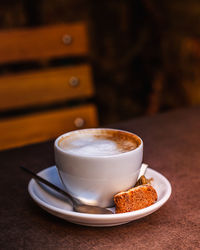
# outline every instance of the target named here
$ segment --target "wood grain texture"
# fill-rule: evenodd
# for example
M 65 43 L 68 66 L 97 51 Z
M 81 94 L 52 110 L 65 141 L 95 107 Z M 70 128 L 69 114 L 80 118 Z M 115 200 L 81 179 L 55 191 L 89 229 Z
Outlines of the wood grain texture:
M 79 22 L 80 23 L 66 24 L 62 24 L 58 25 L 35 28 L 21 29 L 0 31 L 0 63 L 7 63 L 21 61 L 26 61 L 33 60 L 54 58 L 66 56 L 84 56 L 88 54 L 88 50 L 87 29 L 85 23 Z M 64 35 L 71 36 L 71 41 L 68 45 L 63 42 Z
M 96 127 L 98 122 L 97 119 L 97 112 L 95 106 L 91 104 L 82 106 L 68 109 L 67 108 L 59 110 L 40 113 L 19 117 L 8 119 L 1 120 L 0 125 L 1 136 L 0 143 L 0 150 L 5 149 L 21 146 L 28 144 L 40 142 L 51 139 L 55 138 L 60 135 L 68 131 L 72 130 L 77 129 L 76 122 L 77 118 L 79 119 L 83 119 L 84 123 L 78 128 L 83 128 Z
M 58 68 L 54 68 L 46 70 L 42 70 L 35 72 L 23 73 L 0 77 L 0 110 L 8 110 L 14 108 L 33 106 L 45 104 L 78 98 L 82 97 L 86 98 L 94 95 L 94 91 L 92 83 L 91 70 L 90 66 L 85 64 L 85 65 L 74 66 Z M 78 80 L 77 84 L 73 85 L 73 79 Z

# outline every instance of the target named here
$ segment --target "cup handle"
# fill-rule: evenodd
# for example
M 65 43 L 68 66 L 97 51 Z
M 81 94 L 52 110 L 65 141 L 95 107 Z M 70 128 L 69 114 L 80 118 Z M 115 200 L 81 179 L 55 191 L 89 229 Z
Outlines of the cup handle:
M 139 180 L 139 178 L 143 175 L 145 175 L 146 171 L 146 170 L 148 166 L 147 164 L 143 163 L 141 166 L 139 174 L 137 180 Z

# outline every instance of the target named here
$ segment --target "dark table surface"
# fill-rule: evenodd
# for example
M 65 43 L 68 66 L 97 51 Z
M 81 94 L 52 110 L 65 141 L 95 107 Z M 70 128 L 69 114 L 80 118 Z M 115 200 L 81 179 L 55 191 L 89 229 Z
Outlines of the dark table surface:
M 191 109 L 184 109 L 149 117 L 140 118 L 117 124 L 112 127 L 128 130 L 134 132 L 143 138 L 144 142 L 144 162 L 148 163 L 150 167 L 162 173 L 172 183 L 172 195 L 166 204 L 153 214 L 138 220 L 120 226 L 105 228 L 95 228 L 76 225 L 53 216 L 44 211 L 35 204 L 29 196 L 27 186 L 30 178 L 19 169 L 20 164 L 35 171 L 41 170 L 54 164 L 53 146 L 53 142 L 48 142 L 6 151 L 0 152 L 1 166 L 0 185 L 1 195 L 0 216 L 1 214 L 0 229 L 0 249 L 119 249 L 199 249 L 200 245 L 199 241 L 200 237 L 200 198 L 199 194 L 200 186 L 199 178 L 200 160 L 200 108 L 193 108 Z

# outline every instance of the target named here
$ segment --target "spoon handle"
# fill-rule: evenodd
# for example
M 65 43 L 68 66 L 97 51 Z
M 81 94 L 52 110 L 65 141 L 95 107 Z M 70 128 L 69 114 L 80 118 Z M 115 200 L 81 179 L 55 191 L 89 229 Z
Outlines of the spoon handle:
M 30 170 L 22 166 L 20 166 L 20 168 L 29 174 L 35 179 L 38 180 L 51 188 L 55 190 L 63 195 L 67 196 L 72 202 L 74 200 L 71 195 L 66 192 L 60 188 L 56 186 L 48 181 L 44 179 L 38 175 L 34 173 Z

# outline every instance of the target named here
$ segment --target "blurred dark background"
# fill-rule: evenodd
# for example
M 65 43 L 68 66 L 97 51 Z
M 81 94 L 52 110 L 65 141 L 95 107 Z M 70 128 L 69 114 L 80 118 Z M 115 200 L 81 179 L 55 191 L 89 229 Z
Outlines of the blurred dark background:
M 199 69 L 200 49 L 200 0 L 175 0 L 171 1 L 145 0 L 111 0 L 107 1 L 73 0 L 1 0 L 0 17 L 0 29 L 9 29 L 27 27 L 36 27 L 44 25 L 80 21 L 87 21 L 89 29 L 90 51 L 89 59 L 93 68 L 93 75 L 96 92 L 96 99 L 99 115 L 100 126 L 143 115 L 149 115 L 181 107 L 196 105 L 200 104 L 200 73 Z

